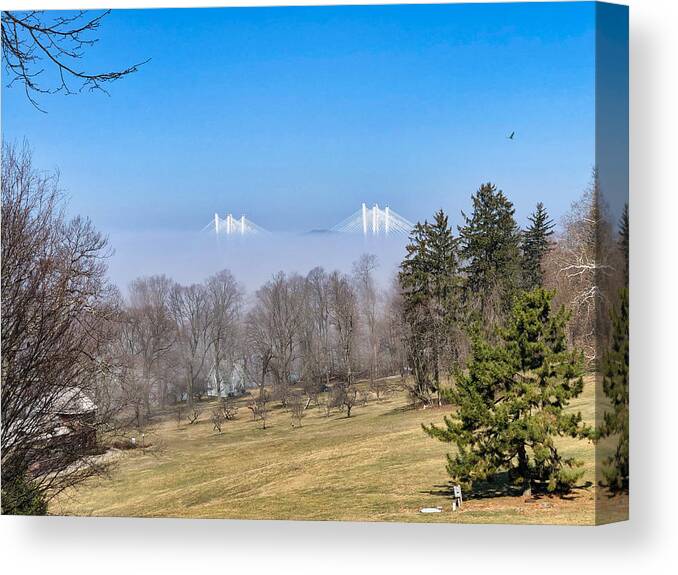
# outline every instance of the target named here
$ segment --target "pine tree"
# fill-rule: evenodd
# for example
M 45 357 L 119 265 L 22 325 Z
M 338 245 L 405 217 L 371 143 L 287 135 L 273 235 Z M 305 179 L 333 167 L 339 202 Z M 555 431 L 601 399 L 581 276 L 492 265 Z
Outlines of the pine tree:
M 629 300 L 628 287 L 619 290 L 618 310 L 612 313 L 612 322 L 613 330 L 609 349 L 603 361 L 603 392 L 611 402 L 612 410 L 605 413 L 603 421 L 597 433 L 600 438 L 613 437 L 618 438 L 615 453 L 604 461 L 606 467 L 603 471 L 605 482 L 612 492 L 627 490 L 629 486 Z M 628 215 L 626 210 L 622 221 L 626 220 L 626 225 L 622 225 L 620 243 L 622 250 L 628 258 Z
M 444 419 L 445 427 L 424 426 L 425 432 L 434 438 L 457 445 L 457 455 L 448 455 L 447 470 L 453 480 L 469 488 L 476 482 L 487 480 L 501 471 L 507 471 L 512 481 L 521 486 L 525 495 L 534 487 L 544 487 L 550 491 L 567 491 L 581 475 L 581 461 L 564 457 L 558 452 L 554 440 L 560 436 L 582 438 L 590 436 L 590 429 L 583 424 L 580 413 L 565 413 L 569 402 L 580 395 L 583 389 L 581 355 L 567 350 L 565 328 L 569 315 L 562 307 L 557 313 L 550 308 L 554 293 L 540 288 L 530 292 L 524 292 L 516 300 L 505 329 L 501 330 L 501 343 L 494 345 L 481 336 L 476 337 L 467 372 L 458 374 L 455 389 L 448 392 L 452 403 L 458 405 L 458 412 Z
M 624 283 L 628 288 L 629 276 L 629 223 L 628 204 L 625 204 L 620 223 L 620 227 L 618 243 L 622 255 L 623 261 Z
M 441 376 L 451 352 L 449 342 L 449 324 L 455 316 L 454 310 L 458 281 L 456 241 L 448 224 L 448 216 L 440 209 L 435 215 L 432 224 L 426 221 L 415 226 L 410 237 L 410 243 L 406 246 L 407 254 L 401 265 L 399 280 L 403 296 L 404 318 L 407 329 L 406 337 L 409 361 L 415 380 L 413 394 L 416 399 L 429 403 L 433 394 L 440 396 Z
M 465 262 L 464 270 L 466 277 L 466 298 L 470 311 L 481 314 L 479 318 L 489 334 L 501 323 L 510 309 L 513 298 L 520 284 L 520 233 L 514 218 L 514 207 L 502 192 L 497 190 L 495 185 L 488 183 L 482 185 L 473 197 L 473 214 L 469 217 L 462 212 L 466 224 L 459 228 L 461 260 Z
M 553 233 L 554 224 L 550 219 L 543 203 L 539 202 L 534 213 L 528 217 L 530 224 L 522 236 L 522 265 L 523 285 L 526 290 L 531 290 L 543 286 L 543 277 L 542 262 L 549 248 L 549 238 Z

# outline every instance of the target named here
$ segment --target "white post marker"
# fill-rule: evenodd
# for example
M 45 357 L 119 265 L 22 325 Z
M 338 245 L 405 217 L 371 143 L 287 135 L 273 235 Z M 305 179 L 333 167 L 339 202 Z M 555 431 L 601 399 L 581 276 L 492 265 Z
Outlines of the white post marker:
M 463 499 L 462 494 L 461 485 L 453 485 L 453 510 L 456 510 L 461 507 Z

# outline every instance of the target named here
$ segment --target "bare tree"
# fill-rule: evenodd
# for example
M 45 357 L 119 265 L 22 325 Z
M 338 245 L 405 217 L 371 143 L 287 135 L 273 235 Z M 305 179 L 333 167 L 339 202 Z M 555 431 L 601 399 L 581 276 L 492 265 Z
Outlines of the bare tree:
M 238 325 L 242 303 L 243 293 L 241 288 L 230 271 L 223 270 L 207 279 L 206 285 L 209 303 L 211 352 L 214 376 L 217 396 L 220 397 L 223 382 L 230 379 L 235 368 L 237 349 Z
M 291 414 L 294 427 L 294 421 L 298 427 L 302 427 L 302 419 L 305 414 L 305 407 L 306 403 L 301 393 L 295 391 L 289 394 L 287 404 Z
M 307 398 L 304 409 L 308 409 L 311 405 L 318 406 L 323 387 L 316 378 L 308 377 L 303 380 L 302 384 L 302 388 Z
M 193 405 L 194 395 L 198 387 L 199 382 L 204 379 L 211 342 L 211 317 L 209 311 L 209 302 L 206 289 L 203 285 L 195 284 L 186 287 L 178 285 L 173 286 L 170 296 L 170 307 L 176 326 L 176 341 L 186 383 L 186 399 L 189 406 Z
M 363 407 L 367 406 L 371 397 L 371 393 L 370 390 L 366 389 L 358 389 L 357 392 L 357 398 L 359 402 Z
M 258 290 L 256 294 L 258 313 L 261 318 L 261 323 L 267 331 L 266 335 L 271 347 L 272 354 L 269 365 L 273 380 L 273 388 L 275 396 L 286 407 L 287 395 L 292 382 L 294 363 L 299 358 L 298 351 L 299 333 L 302 319 L 304 286 L 303 278 L 296 276 L 287 277 L 282 271 Z
M 218 431 L 220 434 L 222 431 L 222 426 L 225 418 L 222 409 L 219 407 L 214 407 L 211 413 L 211 421 L 213 425 L 213 431 Z
M 330 393 L 328 393 L 322 403 L 322 405 L 324 412 L 325 417 L 328 418 L 331 416 L 333 405 L 333 399 Z
M 227 397 L 225 398 L 219 398 L 217 405 L 213 409 L 213 413 L 219 411 L 221 418 L 221 422 L 235 420 L 238 412 L 238 408 L 235 402 L 232 397 Z
M 379 328 L 381 336 L 381 343 L 380 348 L 383 360 L 387 366 L 387 373 L 394 375 L 399 374 L 403 380 L 408 370 L 408 360 L 405 342 L 405 328 L 402 295 L 397 275 L 393 280 L 389 291 L 386 296 L 386 300 Z
M 355 343 L 356 337 L 356 310 L 357 304 L 356 295 L 351 282 L 347 276 L 335 271 L 329 277 L 328 285 L 330 317 L 332 324 L 336 331 L 336 343 L 340 360 L 340 378 L 333 388 L 333 405 L 346 407 L 348 418 L 351 414 L 351 410 L 357 400 L 357 392 L 354 385 Z
M 329 307 L 328 280 L 326 272 L 319 266 L 311 270 L 307 276 L 306 281 L 307 293 L 306 298 L 307 302 L 308 320 L 311 326 L 309 333 L 311 340 L 309 347 L 310 352 L 313 356 L 313 362 L 318 380 L 323 382 L 325 386 L 329 386 L 331 376 L 333 369 L 333 357 L 331 345 L 331 327 Z
M 374 385 L 379 369 L 379 344 L 378 317 L 378 294 L 374 276 L 374 272 L 378 267 L 378 261 L 375 255 L 369 254 L 363 254 L 353 265 L 353 278 L 355 283 L 361 317 L 365 326 L 364 337 L 367 350 L 370 385 Z
M 100 391 L 98 387 L 108 385 L 117 368 L 109 362 L 109 343 L 118 315 L 119 296 L 106 280 L 106 259 L 110 253 L 105 239 L 88 220 L 78 217 L 68 220 L 62 212 L 57 177 L 36 172 L 27 147 L 20 149 L 2 144 L 2 243 L 1 274 L 2 310 L 2 423 L 1 446 L 3 495 L 22 482 L 31 482 L 31 491 L 44 500 L 102 470 L 100 463 L 89 455 L 98 430 L 106 429 L 110 406 L 97 413 L 94 398 L 107 396 L 114 402 L 115 396 Z M 90 416 L 65 436 L 57 434 L 59 411 L 88 410 Z
M 131 410 L 133 421 L 127 422 L 141 428 L 145 422 L 143 381 L 139 375 L 141 371 L 140 366 L 140 352 L 136 335 L 136 327 L 134 322 L 131 318 L 127 309 L 123 309 L 119 325 L 113 345 L 116 349 L 119 365 L 119 369 L 116 380 L 119 393 L 128 411 Z
M 129 286 L 129 304 L 126 311 L 126 316 L 132 341 L 130 347 L 139 357 L 141 370 L 137 377 L 143 402 L 145 419 L 151 416 L 151 401 L 154 387 L 161 404 L 163 403 L 167 394 L 165 379 L 159 378 L 156 370 L 165 356 L 169 354 L 176 338 L 176 325 L 170 311 L 170 296 L 174 284 L 167 276 L 162 275 L 135 279 Z
M 340 411 L 346 411 L 346 417 L 349 418 L 351 417 L 352 408 L 359 403 L 358 391 L 356 387 L 344 380 L 340 380 L 333 386 L 329 402 L 331 407 L 335 407 L 340 409 Z
M 256 306 L 246 315 L 244 331 L 244 342 L 242 350 L 245 378 L 248 383 L 256 385 L 260 394 L 264 391 L 273 355 L 273 348 L 270 336 L 269 317 L 260 306 Z
M 69 95 L 86 89 L 105 91 L 104 85 L 133 73 L 148 60 L 120 70 L 104 72 L 89 72 L 80 67 L 80 61 L 88 48 L 92 47 L 98 40 L 95 35 L 108 11 L 93 16 L 85 10 L 66 15 L 62 12 L 29 11 L 25 12 L 3 11 L 1 21 L 3 62 L 9 86 L 18 83 L 23 85 L 27 98 L 39 110 L 35 95 L 61 92 Z
M 268 420 L 269 412 L 269 408 L 268 406 L 270 399 L 269 395 L 266 389 L 261 389 L 257 397 L 249 402 L 247 406 L 252 413 L 253 421 L 261 420 L 262 429 L 266 429 L 266 421 Z
M 569 323 L 569 333 L 570 343 L 584 349 L 587 360 L 593 362 L 599 359 L 598 349 L 604 347 L 608 334 L 603 332 L 609 325 L 610 302 L 607 294 L 615 292 L 608 285 L 618 277 L 619 260 L 612 235 L 612 229 L 600 191 L 597 175 L 594 171 L 591 185 L 577 202 L 573 203 L 570 211 L 564 216 L 561 229 L 545 263 L 545 282 L 547 287 L 556 289 L 555 305 L 564 305 L 572 311 L 572 317 Z
M 200 417 L 202 413 L 202 411 L 198 405 L 193 405 L 191 409 L 189 410 L 188 415 L 188 419 L 189 425 L 191 425 L 197 422 Z
M 329 387 L 332 368 L 332 355 L 330 341 L 331 326 L 329 319 L 327 288 L 327 275 L 322 268 L 316 267 L 305 277 L 301 319 L 298 338 L 299 339 L 300 375 L 303 389 L 307 396 L 306 409 L 314 402 L 317 406 L 319 394 Z

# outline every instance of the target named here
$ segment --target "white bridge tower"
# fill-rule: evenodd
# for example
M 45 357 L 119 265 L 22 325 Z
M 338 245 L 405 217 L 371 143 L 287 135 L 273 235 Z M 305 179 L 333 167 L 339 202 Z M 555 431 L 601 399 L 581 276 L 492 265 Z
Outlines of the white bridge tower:
M 218 236 L 241 236 L 264 233 L 267 231 L 262 228 L 242 215 L 237 219 L 230 212 L 222 219 L 218 213 L 214 213 L 214 220 L 203 229 L 205 230 L 209 229 Z
M 349 233 L 362 233 L 363 236 L 387 236 L 395 234 L 403 234 L 408 235 L 413 227 L 412 223 L 392 210 L 387 206 L 382 209 L 375 203 L 373 207 L 369 208 L 366 203 L 362 203 L 361 209 L 349 217 L 332 228 L 335 231 Z

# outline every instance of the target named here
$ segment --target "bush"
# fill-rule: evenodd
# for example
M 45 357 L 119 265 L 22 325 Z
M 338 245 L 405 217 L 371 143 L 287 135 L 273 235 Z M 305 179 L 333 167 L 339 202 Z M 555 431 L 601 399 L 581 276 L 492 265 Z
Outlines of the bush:
M 24 475 L 12 480 L 7 480 L 3 479 L 1 496 L 2 500 L 1 510 L 3 515 L 47 515 L 47 502 L 43 495 L 33 482 Z

